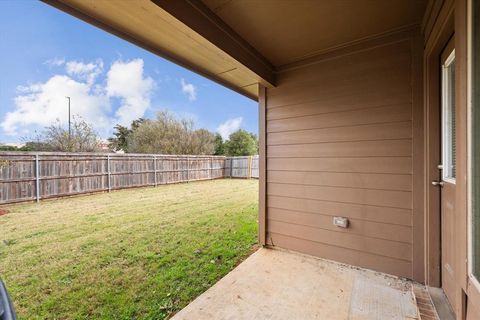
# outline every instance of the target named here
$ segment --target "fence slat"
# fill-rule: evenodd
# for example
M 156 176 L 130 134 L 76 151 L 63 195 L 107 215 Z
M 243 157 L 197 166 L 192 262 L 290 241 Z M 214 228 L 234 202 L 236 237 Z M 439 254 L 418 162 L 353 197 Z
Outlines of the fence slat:
M 243 157 L 231 157 L 227 158 L 229 161 L 229 178 L 259 178 L 259 170 L 258 168 L 259 160 L 258 156 L 245 156 Z

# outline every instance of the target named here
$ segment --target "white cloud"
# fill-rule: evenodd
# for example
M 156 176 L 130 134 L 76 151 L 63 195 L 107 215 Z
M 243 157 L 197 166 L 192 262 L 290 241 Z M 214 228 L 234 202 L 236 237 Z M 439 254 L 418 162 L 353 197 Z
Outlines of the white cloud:
M 74 77 L 76 76 L 83 80 L 87 80 L 87 83 L 92 84 L 95 80 L 103 71 L 103 62 L 101 59 L 97 59 L 95 62 L 85 63 L 76 61 L 72 61 L 66 62 L 65 67 L 67 74 Z
M 129 62 L 116 61 L 111 67 L 107 75 L 107 82 L 106 91 L 109 97 L 117 97 L 121 99 L 122 103 L 121 107 L 116 112 L 116 117 L 121 125 L 128 125 L 133 120 L 143 116 L 145 112 L 150 105 L 150 99 L 155 83 L 153 79 L 149 77 L 145 78 L 143 74 L 144 63 L 142 59 L 136 59 Z
M 72 113 L 80 115 L 86 120 L 93 123 L 98 127 L 106 126 L 108 121 L 104 114 L 108 110 L 109 106 L 108 101 L 105 96 L 92 94 L 88 83 L 79 82 L 65 75 L 55 75 L 44 83 L 35 84 L 28 86 L 24 86 L 14 100 L 17 108 L 13 111 L 7 113 L 4 120 L 1 125 L 6 133 L 12 135 L 16 134 L 19 127 L 23 127 L 31 125 L 43 126 L 48 126 L 57 119 L 64 121 L 68 121 L 68 107 L 66 96 L 70 96 L 72 101 Z
M 218 126 L 217 131 L 222 137 L 225 140 L 229 138 L 230 134 L 240 129 L 243 119 L 242 117 L 238 117 L 236 118 L 232 118 L 221 124 Z
M 13 135 L 25 134 L 26 130 L 31 126 L 46 127 L 58 119 L 65 124 L 68 120 L 68 105 L 66 96 L 71 97 L 71 103 L 72 115 L 79 115 L 94 126 L 101 135 L 107 135 L 115 123 L 128 124 L 133 120 L 144 115 L 146 109 L 150 107 L 150 97 L 155 83 L 150 77 L 144 77 L 143 60 L 137 59 L 128 62 L 118 61 L 114 62 L 107 73 L 105 85 L 97 79 L 103 73 L 103 62 L 99 60 L 88 63 L 74 61 L 64 62 L 66 74 L 58 74 L 51 77 L 46 82 L 27 85 L 21 85 L 17 87 L 17 95 L 14 99 L 16 109 L 7 113 L 3 121 L 0 125 L 6 134 Z M 109 116 L 112 105 L 112 98 L 119 98 L 121 106 L 116 110 L 114 117 Z
M 50 67 L 56 67 L 61 66 L 65 63 L 65 59 L 64 58 L 60 58 L 54 57 L 56 58 L 50 59 L 44 62 L 44 64 L 48 65 Z
M 186 81 L 182 78 L 181 80 L 182 92 L 188 96 L 189 101 L 193 101 L 196 100 L 197 94 L 197 88 L 192 84 L 185 82 Z

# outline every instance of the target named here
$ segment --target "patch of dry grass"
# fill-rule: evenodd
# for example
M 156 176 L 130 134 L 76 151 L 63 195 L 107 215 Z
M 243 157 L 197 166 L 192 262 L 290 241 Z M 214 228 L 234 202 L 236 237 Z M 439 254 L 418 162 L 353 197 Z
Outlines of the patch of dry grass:
M 7 285 L 20 319 L 162 319 L 181 308 L 232 269 L 249 251 L 256 242 L 258 184 L 256 180 L 226 180 L 219 180 L 127 190 L 101 194 L 8 206 L 8 214 L 0 216 L 0 275 Z

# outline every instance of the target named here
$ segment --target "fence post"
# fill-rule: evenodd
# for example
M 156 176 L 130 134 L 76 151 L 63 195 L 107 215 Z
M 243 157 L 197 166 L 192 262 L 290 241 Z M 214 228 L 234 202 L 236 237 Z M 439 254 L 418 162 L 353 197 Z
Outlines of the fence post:
M 212 170 L 213 165 L 212 161 L 212 157 L 210 155 L 209 162 L 209 179 L 212 179 L 213 175 L 213 168 Z
M 221 168 L 222 170 L 222 178 L 226 178 L 226 160 L 227 160 L 225 156 L 223 159 L 223 163 Z
M 226 157 L 225 160 L 225 165 L 224 163 L 225 169 L 225 177 L 229 177 L 230 179 L 230 164 L 229 164 L 227 169 L 227 161 L 231 161 L 229 160 L 231 159 Z
M 107 167 L 108 183 L 108 192 L 111 192 L 111 176 L 110 159 L 110 155 L 107 155 Z
M 40 200 L 40 183 L 39 178 L 40 180 L 39 163 L 39 155 L 37 154 L 35 154 L 35 172 L 36 190 L 36 202 L 38 203 Z
M 156 157 L 154 154 L 153 158 L 154 174 L 154 185 L 156 188 L 157 184 L 157 172 L 156 161 Z
M 188 183 L 190 179 L 189 172 L 189 167 L 190 163 L 188 155 L 186 158 L 187 160 L 187 169 L 186 167 L 187 175 L 187 183 Z
M 251 179 L 252 171 L 252 156 L 249 156 L 248 159 L 248 166 L 247 179 Z

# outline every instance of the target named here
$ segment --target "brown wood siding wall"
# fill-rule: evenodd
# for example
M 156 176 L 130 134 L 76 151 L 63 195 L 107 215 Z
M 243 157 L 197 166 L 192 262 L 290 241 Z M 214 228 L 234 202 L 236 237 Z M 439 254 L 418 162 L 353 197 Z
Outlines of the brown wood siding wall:
M 418 72 L 412 72 L 413 65 L 421 70 L 422 66 L 414 64 L 414 50 L 422 50 L 412 45 L 414 35 L 411 37 L 324 60 L 311 65 L 281 72 L 278 76 L 276 88 L 266 89 L 266 143 L 267 243 L 273 245 L 410 278 L 414 277 L 413 244 L 414 235 L 413 214 L 414 163 L 413 159 L 414 141 L 412 132 L 419 132 L 413 125 L 413 108 L 422 108 L 412 84 L 422 87 L 421 79 L 412 80 L 413 76 L 422 77 Z M 345 230 L 332 225 L 332 216 L 344 216 L 350 219 L 350 227 Z

